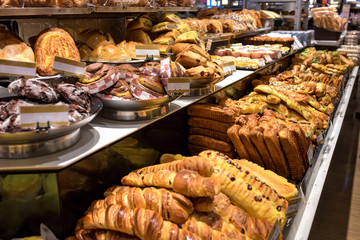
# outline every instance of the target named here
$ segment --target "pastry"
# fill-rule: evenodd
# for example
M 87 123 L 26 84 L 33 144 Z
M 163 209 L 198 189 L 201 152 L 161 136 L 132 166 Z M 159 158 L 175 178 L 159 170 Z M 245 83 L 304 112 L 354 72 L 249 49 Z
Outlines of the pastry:
M 194 233 L 203 239 L 210 239 L 225 240 L 230 239 L 225 234 L 213 229 L 206 224 L 206 223 L 198 221 L 194 218 L 192 217 L 182 225 L 182 228 Z
M 138 78 L 132 79 L 130 83 L 130 86 L 131 92 L 136 98 L 144 100 L 149 99 L 159 98 L 164 96 L 165 95 L 157 91 L 153 90 L 154 89 L 161 91 L 161 90 L 164 91 L 163 87 L 160 82 L 159 78 L 152 76 L 147 76 L 143 75 Z M 149 88 L 151 87 L 152 89 Z
M 78 47 L 79 52 L 81 60 L 85 61 L 89 61 L 90 55 L 92 51 L 92 49 L 87 45 L 83 43 L 84 44 L 80 44 Z
M 173 13 L 167 12 L 166 12 L 162 14 L 159 19 L 159 22 L 169 22 L 178 23 L 182 23 L 182 19 Z
M 230 123 L 225 123 L 216 121 L 209 119 L 197 117 L 190 117 L 188 120 L 189 127 L 190 126 L 195 127 L 199 127 L 216 131 L 226 133 L 229 127 L 233 125 Z
M 154 45 L 155 44 L 159 44 L 172 45 L 174 44 L 174 39 L 172 37 L 168 37 L 162 36 L 160 37 L 159 37 L 153 40 Z
M 102 45 L 109 45 L 107 44 L 115 45 L 115 43 L 112 37 L 109 33 L 104 33 L 100 30 L 96 29 L 89 29 L 82 31 L 79 35 L 79 40 L 84 43 L 88 45 L 91 49 L 95 49 L 97 46 Z
M 126 81 L 124 80 L 119 79 L 116 84 L 115 84 L 109 88 L 108 88 L 103 92 L 109 95 L 112 95 L 120 98 L 125 99 L 133 100 L 134 98 L 131 93 L 130 88 L 130 87 Z
M 138 42 L 144 44 L 152 44 L 152 42 L 149 36 L 145 31 L 138 29 L 137 30 L 133 30 L 128 32 L 126 36 L 126 41 L 131 41 Z
M 250 160 L 256 163 L 261 166 L 264 166 L 264 164 L 260 155 L 258 151 L 253 144 L 250 139 L 250 127 L 248 126 L 244 126 L 240 128 L 239 132 L 239 136 L 241 140 L 248 152 L 250 158 L 247 160 Z
M 198 67 L 193 67 L 186 70 L 187 75 L 188 75 L 193 79 L 204 79 L 206 78 L 211 79 L 215 77 L 215 72 L 213 68 L 211 68 L 203 66 L 196 66 Z M 186 59 L 180 59 L 179 61 L 182 65 Z M 188 65 L 190 65 L 189 63 Z
M 203 146 L 208 148 L 209 149 L 220 150 L 225 152 L 229 152 L 233 150 L 233 146 L 230 144 L 223 141 L 212 138 L 207 136 L 197 135 L 189 135 L 188 140 L 189 143 L 191 144 Z
M 4 29 L 0 29 L 0 59 L 9 60 L 19 61 L 30 62 L 34 62 L 35 58 L 33 50 L 28 46 L 16 35 Z
M 175 62 L 179 62 L 180 64 L 186 68 L 189 67 L 189 68 L 194 67 L 206 65 L 207 59 L 198 54 L 194 52 L 185 50 L 186 51 L 184 51 L 177 55 Z M 210 72 L 206 75 L 210 75 L 211 72 Z
M 89 112 L 90 112 L 91 108 L 91 99 L 90 95 L 81 88 L 78 87 L 73 84 L 63 83 L 56 85 L 57 92 L 58 91 L 59 92 L 61 96 L 67 100 L 70 104 L 75 104 L 85 109 Z
M 193 31 L 188 31 L 190 32 L 183 33 L 177 37 L 175 43 L 194 43 L 198 45 L 203 49 L 205 49 L 205 45 L 203 40 L 202 39 L 198 34 L 197 32 Z
M 44 30 L 40 34 L 36 41 L 34 48 L 37 70 L 39 74 L 47 76 L 57 74 L 52 69 L 53 61 L 55 56 L 64 57 L 76 61 L 80 61 L 80 55 L 78 50 L 71 36 L 65 31 L 61 29 L 57 28 L 52 28 Z
M 88 86 L 97 82 L 111 78 L 113 78 L 115 74 L 116 74 L 120 71 L 117 68 L 106 64 L 100 63 L 94 63 L 89 65 L 85 68 L 85 72 L 84 76 L 79 79 L 79 82 L 76 83 L 76 85 L 81 87 L 84 86 Z M 108 86 L 109 87 L 112 85 Z
M 132 59 L 136 59 L 136 55 L 135 46 L 138 45 L 143 45 L 143 43 L 131 41 L 127 42 L 125 40 L 116 45 L 118 47 L 124 49 L 127 54 L 131 56 Z
M 227 134 L 211 130 L 203 128 L 194 127 L 190 127 L 189 129 L 189 133 L 193 135 L 201 135 L 206 136 L 219 140 L 229 143 L 231 141 Z
M 100 45 L 95 48 L 91 53 L 89 59 L 89 61 L 98 62 L 126 62 L 131 61 L 131 56 L 126 53 L 124 49 L 120 48 L 119 48 L 114 45 L 108 44 L 110 45 Z
M 187 109 L 187 111 L 188 115 L 193 116 L 207 118 L 212 119 L 217 121 L 233 123 L 235 120 L 235 112 L 233 111 L 229 108 L 220 108 L 219 105 L 212 104 L 206 103 L 202 103 L 204 104 L 196 104 L 190 105 Z
M 172 52 L 177 55 L 178 54 L 184 50 L 192 45 L 193 44 L 187 43 L 177 43 L 173 45 L 172 48 Z
M 151 32 L 155 33 L 167 31 L 171 31 L 177 29 L 179 29 L 183 26 L 179 23 L 166 22 L 162 22 L 157 24 L 152 27 Z
M 188 145 L 188 149 L 191 155 L 196 155 L 206 150 L 208 150 L 208 148 L 204 146 L 192 144 L 189 143 Z M 236 156 L 236 153 L 233 151 L 228 152 L 218 151 L 225 155 L 230 157 L 233 158 Z
M 142 17 L 141 16 L 136 19 L 130 22 L 127 26 L 127 32 L 138 29 L 141 30 L 145 31 L 149 31 L 151 30 L 153 25 L 151 20 L 147 19 L 148 18 Z
M 162 170 L 168 170 L 178 172 L 181 170 L 185 169 L 194 171 L 198 172 L 201 176 L 209 177 L 212 175 L 213 171 L 213 167 L 210 161 L 204 158 L 203 158 L 195 156 L 193 157 L 185 157 L 184 159 L 165 164 L 163 164 L 155 165 L 139 169 L 139 170 L 135 171 L 140 174 L 147 173 L 156 172 Z
M 174 191 L 182 194 L 189 197 L 212 197 L 219 193 L 220 189 L 220 185 L 215 179 L 210 177 L 206 178 L 201 176 L 197 173 L 193 171 L 187 170 L 181 170 L 178 172 L 166 170 L 161 170 L 154 173 L 141 173 L 132 172 L 126 176 L 121 179 L 123 185 L 135 186 L 137 187 L 150 186 L 168 188 Z
M 222 21 L 217 19 L 211 19 L 207 21 L 207 32 L 210 33 L 223 33 L 223 28 Z
M 239 134 L 240 126 L 236 124 L 233 124 L 227 131 L 227 135 L 228 135 L 236 150 L 238 154 L 241 159 L 250 159 L 249 153 L 248 152 L 245 147 L 245 146 L 240 138 Z
M 170 37 L 174 40 L 176 40 L 176 38 L 180 35 L 179 31 L 175 30 L 172 31 L 171 31 L 164 33 L 160 34 L 159 37 Z
M 182 224 L 187 220 L 194 210 L 192 202 L 187 198 L 182 195 L 177 193 L 171 192 L 165 189 L 147 188 L 141 189 L 141 188 L 122 186 L 116 186 L 111 188 L 108 194 L 104 200 L 98 200 L 94 202 L 90 208 L 92 210 L 97 209 L 103 207 L 105 208 L 113 204 L 119 204 L 128 207 L 132 209 L 137 208 L 143 208 L 152 210 L 156 212 L 162 216 L 166 220 L 168 220 L 178 224 Z

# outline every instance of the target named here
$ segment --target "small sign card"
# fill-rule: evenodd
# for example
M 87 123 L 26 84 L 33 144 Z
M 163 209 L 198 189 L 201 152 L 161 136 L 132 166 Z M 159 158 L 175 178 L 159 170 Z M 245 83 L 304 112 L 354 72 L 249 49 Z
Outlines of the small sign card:
M 1 58 L 0 63 L 0 75 L 3 76 L 10 76 L 19 77 L 23 76 L 27 78 L 32 78 L 36 76 L 36 63 L 34 62 L 26 62 L 7 60 L 2 60 Z
M 181 92 L 186 93 L 190 93 L 190 78 L 182 77 L 178 77 L 180 78 L 168 78 L 167 81 L 167 91 L 168 93 Z
M 212 39 L 208 39 L 207 42 L 206 46 L 206 50 L 209 51 L 211 49 L 212 43 Z
M 264 55 L 264 57 L 266 61 L 267 62 L 271 62 L 272 60 L 272 58 L 268 55 Z
M 297 197 L 293 198 L 289 200 L 288 201 L 288 207 L 286 213 L 286 217 L 288 218 L 295 215 L 298 211 L 301 201 L 301 197 Z
M 277 240 L 280 234 L 280 227 L 278 221 L 276 221 L 271 231 L 268 236 L 267 240 Z
M 31 127 L 35 128 L 38 122 L 40 127 L 45 127 L 49 124 L 46 123 L 50 121 L 50 125 L 68 125 L 68 105 L 45 105 L 23 106 L 20 107 L 20 121 L 22 127 Z
M 234 61 L 230 61 L 232 62 L 227 62 L 222 64 L 223 69 L 226 75 L 227 74 L 232 73 L 236 71 L 236 69 Z
M 156 45 L 135 45 L 135 49 L 136 57 L 139 58 L 153 57 L 154 58 L 160 58 L 160 54 L 159 47 Z
M 311 165 L 314 153 L 312 143 L 310 143 L 307 153 L 308 159 L 309 164 Z
M 64 73 L 68 75 L 72 75 L 83 76 L 85 72 L 86 63 L 82 62 L 80 62 L 65 58 L 57 56 L 56 55 L 54 61 L 53 66 L 53 70 L 60 73 Z

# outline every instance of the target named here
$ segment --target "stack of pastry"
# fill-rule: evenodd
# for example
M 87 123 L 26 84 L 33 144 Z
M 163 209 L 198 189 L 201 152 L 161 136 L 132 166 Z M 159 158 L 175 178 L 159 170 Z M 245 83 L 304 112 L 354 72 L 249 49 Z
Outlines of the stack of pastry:
M 190 154 L 197 154 L 206 149 L 213 149 L 221 152 L 231 157 L 235 157 L 235 149 L 230 139 L 227 134 L 228 127 L 229 129 L 235 121 L 236 113 L 230 108 L 221 108 L 217 105 L 207 104 L 195 104 L 190 106 L 187 110 L 189 117 L 188 121 L 189 127 L 188 147 Z
M 108 33 L 104 33 L 100 30 L 96 29 L 89 29 L 82 31 L 79 35 L 79 41 L 82 43 L 78 46 L 80 54 L 82 60 L 87 61 L 92 61 L 97 62 L 95 61 L 112 62 L 126 62 L 132 60 L 130 50 L 127 50 L 124 42 L 120 43 L 116 46 L 112 36 Z
M 180 34 L 190 31 L 190 27 L 180 18 L 174 14 L 166 12 L 161 15 L 154 13 L 149 13 L 141 15 L 137 18 L 129 23 L 127 27 L 127 33 L 126 40 L 140 42 L 144 44 L 154 44 L 158 45 L 161 53 L 166 53 L 170 52 L 170 46 L 174 44 Z
M 225 74 L 220 63 L 215 60 L 212 60 L 210 54 L 209 54 L 199 46 L 195 44 L 181 43 L 176 43 L 172 48 L 172 53 L 176 54 L 176 58 L 175 62 L 179 63 L 188 70 L 186 70 L 187 75 L 194 79 L 210 79 L 208 80 L 214 79 L 218 80 L 224 78 Z
M 125 186 L 114 186 L 105 191 L 105 198 L 93 202 L 86 212 L 83 218 L 79 220 L 75 230 L 75 239 L 103 239 L 109 237 L 120 239 L 217 239 L 266 239 L 269 235 L 274 224 L 278 220 L 281 230 L 284 226 L 286 219 L 285 214 L 288 204 L 287 200 L 297 195 L 297 189 L 285 179 L 279 176 L 245 160 L 233 160 L 219 152 L 211 151 L 204 151 L 197 156 L 187 157 L 167 163 L 146 167 L 135 171 L 122 178 L 121 183 Z

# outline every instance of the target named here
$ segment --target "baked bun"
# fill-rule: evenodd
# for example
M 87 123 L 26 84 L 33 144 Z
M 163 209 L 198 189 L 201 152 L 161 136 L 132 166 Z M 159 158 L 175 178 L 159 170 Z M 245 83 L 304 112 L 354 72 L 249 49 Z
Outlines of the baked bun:
M 184 50 L 192 45 L 191 43 L 177 43 L 172 46 L 172 51 L 174 54 L 178 54 Z
M 22 1 L 18 0 L 3 0 L 5 1 L 1 1 L 0 4 L 0 8 L 16 7 L 22 7 Z
M 79 40 L 87 44 L 91 49 L 95 49 L 97 46 L 102 45 L 106 45 L 110 44 L 115 45 L 115 43 L 112 37 L 109 33 L 104 33 L 100 30 L 96 29 L 89 29 L 82 31 L 79 36 Z
M 81 43 L 78 47 L 79 52 L 81 60 L 85 61 L 89 61 L 90 55 L 92 51 L 92 50 L 89 46 L 84 43 L 82 45 Z
M 130 86 L 132 94 L 137 98 L 141 100 L 145 100 L 150 99 L 163 97 L 165 95 L 163 94 L 153 90 L 154 89 L 160 89 L 160 85 L 158 84 L 161 84 L 160 79 L 153 76 L 140 76 L 139 79 L 135 79 L 131 80 Z M 147 85 L 146 86 L 142 84 L 143 83 Z M 149 88 L 151 85 L 152 89 Z M 140 83 L 141 80 L 142 83 Z
M 170 45 L 156 44 L 159 48 L 160 54 L 166 54 L 171 52 L 171 47 Z
M 136 42 L 132 41 L 126 42 L 125 40 L 116 45 L 117 47 L 122 48 L 124 49 L 126 53 L 130 55 L 132 59 L 136 59 L 136 55 L 135 48 L 136 45 L 143 45 L 143 43 Z
M 148 19 L 144 17 L 140 17 L 130 22 L 129 23 L 127 26 L 127 31 L 129 31 L 139 29 L 145 31 L 150 31 L 153 25 L 151 20 Z
M 130 41 L 139 42 L 145 44 L 152 44 L 151 38 L 149 36 L 145 31 L 137 29 L 138 30 L 133 30 L 128 32 L 126 37 L 126 41 Z
M 124 80 L 121 80 L 121 78 L 118 82 L 109 88 L 103 91 L 106 93 L 106 94 L 116 96 L 120 98 L 132 100 L 134 98 L 130 91 L 130 87 L 128 83 Z
M 209 19 L 207 23 L 207 32 L 210 33 L 223 33 L 223 29 L 222 20 L 216 19 Z
M 166 12 L 160 16 L 159 21 L 160 22 L 167 22 L 178 23 L 182 23 L 182 19 L 174 14 L 169 12 Z
M 197 32 L 193 31 L 189 31 L 189 32 L 184 33 L 178 36 L 175 42 L 176 43 L 193 43 L 197 44 L 203 49 L 205 49 L 205 46 L 204 42 L 200 36 L 199 36 Z
M 124 62 L 131 61 L 131 56 L 126 53 L 125 50 L 114 45 L 101 45 L 97 47 L 91 52 L 89 60 L 92 61 L 117 62 Z
M 16 35 L 7 30 L 1 28 L 0 33 L 0 59 L 19 61 L 30 62 L 35 62 L 35 58 L 33 50 L 28 46 Z
M 176 30 L 172 30 L 174 31 L 170 31 L 165 33 L 160 34 L 158 37 L 169 37 L 173 38 L 174 41 L 180 34 L 180 32 Z
M 80 55 L 78 50 L 73 39 L 67 32 L 62 29 L 58 28 L 52 28 L 44 30 L 40 34 L 36 41 L 34 49 L 36 62 L 37 70 L 40 75 L 47 76 L 57 74 L 52 69 L 53 62 L 56 55 L 57 56 L 62 57 L 77 61 L 80 61 Z
M 172 31 L 170 30 L 180 29 L 182 26 L 182 24 L 178 23 L 166 22 L 162 22 L 153 26 L 151 32 L 158 33 L 156 32 Z
M 172 37 L 168 37 L 162 36 L 164 37 L 159 37 L 155 39 L 154 39 L 153 43 L 156 44 L 172 45 L 175 43 L 174 39 Z

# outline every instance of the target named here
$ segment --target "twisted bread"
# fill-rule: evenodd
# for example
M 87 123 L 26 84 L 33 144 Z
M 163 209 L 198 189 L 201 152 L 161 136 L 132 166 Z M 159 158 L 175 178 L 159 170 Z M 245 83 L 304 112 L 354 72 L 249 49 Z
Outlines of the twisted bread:
M 189 197 L 213 197 L 220 192 L 220 186 L 216 179 L 212 177 L 206 178 L 202 177 L 197 173 L 193 171 L 187 170 L 182 170 L 177 173 L 173 171 L 164 170 L 153 173 L 140 174 L 136 172 L 132 172 L 126 176 L 122 180 L 122 185 L 138 186 L 136 187 L 151 186 L 162 187 L 172 189 L 177 192 Z
M 267 220 L 273 225 L 278 220 L 280 225 L 282 229 L 287 221 L 285 215 L 288 203 L 284 198 L 279 195 L 265 183 L 262 183 L 258 178 L 253 176 L 247 171 L 243 171 L 240 166 L 226 156 L 223 155 L 214 151 L 204 151 L 198 155 L 209 158 L 214 163 L 214 172 L 213 177 L 218 180 L 221 186 L 221 191 L 230 197 L 231 201 L 236 205 L 243 208 L 253 216 L 257 218 L 262 218 Z
M 193 205 L 191 201 L 187 198 L 182 195 L 177 193 L 171 192 L 165 189 L 147 188 L 142 189 L 134 187 L 121 186 L 117 186 L 112 190 L 111 194 L 107 196 L 104 200 L 99 200 L 94 203 L 92 207 L 95 209 L 109 206 L 113 204 L 117 204 L 128 207 L 131 209 L 138 208 L 143 208 L 152 210 L 160 214 L 165 220 L 169 220 L 175 223 L 181 224 L 185 222 L 193 211 Z
M 83 225 L 84 229 L 101 229 L 117 231 L 130 235 L 139 237 L 141 239 L 157 240 L 160 239 L 164 240 L 171 239 L 201 239 L 193 233 L 182 229 L 179 229 L 177 225 L 168 221 L 164 221 L 159 214 L 151 210 L 140 208 L 131 209 L 127 207 L 115 204 L 107 207 L 108 208 L 102 208 L 96 209 L 86 214 L 83 220 Z
M 162 164 L 155 165 L 143 168 L 136 171 L 137 173 L 142 174 L 150 173 L 155 172 L 162 170 L 168 170 L 178 172 L 181 170 L 186 169 L 198 172 L 201 176 L 208 177 L 212 175 L 213 171 L 213 167 L 211 162 L 207 159 L 200 157 L 195 156 L 193 157 L 186 157 L 185 159 L 176 161 L 170 163 Z

